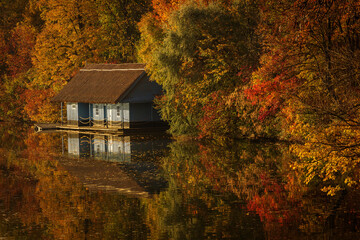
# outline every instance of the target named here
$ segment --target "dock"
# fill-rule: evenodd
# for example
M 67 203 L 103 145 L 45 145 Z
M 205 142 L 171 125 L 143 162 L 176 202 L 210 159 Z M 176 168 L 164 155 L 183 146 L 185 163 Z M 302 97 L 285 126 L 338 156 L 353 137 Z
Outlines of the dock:
M 126 128 L 126 129 L 114 127 L 96 126 L 79 126 L 63 124 L 63 125 L 59 124 L 43 123 L 37 123 L 33 126 L 36 132 L 49 131 L 71 131 L 85 133 L 104 133 L 124 135 L 139 134 L 155 132 L 165 132 L 168 128 L 168 126 L 156 126 L 152 127 L 132 128 Z

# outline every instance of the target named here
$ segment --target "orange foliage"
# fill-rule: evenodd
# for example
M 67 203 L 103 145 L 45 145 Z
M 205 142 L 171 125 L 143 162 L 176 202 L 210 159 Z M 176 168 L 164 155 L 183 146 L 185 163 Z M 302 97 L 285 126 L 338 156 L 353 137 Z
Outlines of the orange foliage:
M 157 20 L 161 22 L 167 22 L 168 19 L 170 14 L 175 10 L 176 10 L 184 3 L 188 1 L 189 0 L 152 0 L 153 12 L 154 13 Z
M 269 224 L 276 222 L 282 224 L 286 223 L 290 223 L 298 219 L 299 215 L 299 202 L 293 199 L 289 199 L 283 185 L 280 183 L 278 183 L 265 174 L 262 174 L 260 177 L 261 183 L 264 189 L 264 191 L 261 195 L 257 194 L 248 202 L 247 207 L 249 211 L 254 211 L 260 216 L 261 220 Z
M 12 36 L 11 37 L 12 41 L 10 43 L 10 49 L 7 61 L 8 66 L 8 70 L 13 77 L 21 73 L 25 73 L 27 71 L 32 67 L 31 56 L 35 43 L 36 32 L 33 26 L 26 24 L 18 24 L 12 32 Z
M 55 104 L 50 101 L 55 94 L 53 89 L 48 89 L 39 90 L 33 89 L 34 90 L 27 89 L 22 96 L 22 98 L 26 104 L 24 108 L 25 113 L 29 116 L 31 116 L 33 121 L 42 122 L 53 122 L 57 120 L 58 116 L 58 108 Z
M 245 96 L 253 103 L 251 104 L 260 106 L 258 120 L 262 121 L 270 116 L 273 116 L 280 111 L 284 107 L 284 103 L 298 87 L 299 79 L 292 70 L 287 68 L 288 59 L 284 53 L 287 50 L 278 50 L 274 55 L 266 54 L 262 57 L 262 65 L 257 72 L 254 73 L 252 86 L 244 90 Z
M 168 20 L 172 12 L 177 10 L 184 4 L 189 2 L 193 2 L 190 0 L 152 0 L 153 12 L 153 13 L 155 17 L 159 22 L 166 23 Z M 195 0 L 196 2 L 201 3 L 207 5 L 211 2 L 213 1 L 210 0 Z M 218 2 L 228 4 L 233 1 L 231 0 L 222 1 L 217 0 L 213 2 Z

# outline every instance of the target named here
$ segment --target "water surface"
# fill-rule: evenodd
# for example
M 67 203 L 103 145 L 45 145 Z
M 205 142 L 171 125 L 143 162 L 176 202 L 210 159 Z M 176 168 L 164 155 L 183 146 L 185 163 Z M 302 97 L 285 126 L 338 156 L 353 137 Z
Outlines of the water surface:
M 232 142 L 228 141 L 207 143 L 196 141 L 174 141 L 162 134 L 132 136 L 94 135 L 61 132 L 45 133 L 35 133 L 31 127 L 7 124 L 1 124 L 0 132 L 0 239 L 341 239 L 360 239 L 360 190 L 348 188 L 331 197 L 321 191 L 322 182 L 304 185 L 301 180 L 301 173 L 292 167 L 293 159 L 286 144 L 243 141 Z

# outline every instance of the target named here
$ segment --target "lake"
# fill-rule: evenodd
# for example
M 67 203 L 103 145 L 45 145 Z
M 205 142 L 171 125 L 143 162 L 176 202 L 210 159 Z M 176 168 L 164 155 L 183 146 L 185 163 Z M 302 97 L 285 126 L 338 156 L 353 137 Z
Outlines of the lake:
M 293 165 L 295 160 L 288 148 L 290 144 L 258 141 L 241 141 L 219 140 L 210 142 L 196 141 L 177 141 L 165 134 L 127 136 L 84 134 L 72 132 L 46 132 L 36 133 L 31 126 L 2 123 L 0 130 L 0 239 L 185 239 L 360 239 L 360 191 L 358 187 L 346 188 L 330 197 L 321 190 L 324 182 L 314 181 L 306 186 L 303 182 L 303 173 Z

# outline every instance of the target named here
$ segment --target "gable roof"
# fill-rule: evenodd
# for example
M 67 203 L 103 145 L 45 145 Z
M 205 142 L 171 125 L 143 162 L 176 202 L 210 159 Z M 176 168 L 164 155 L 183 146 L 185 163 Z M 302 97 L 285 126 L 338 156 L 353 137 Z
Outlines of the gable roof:
M 135 86 L 138 81 L 146 75 L 144 68 L 146 64 L 129 63 L 125 64 L 88 64 L 77 73 L 70 81 L 56 96 L 52 98 L 52 101 L 61 102 L 73 102 L 96 103 L 116 103 L 126 96 L 127 93 Z

